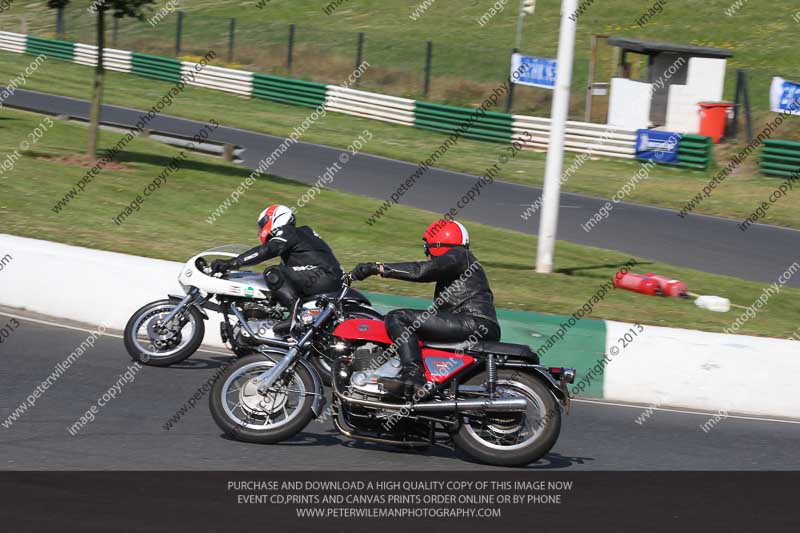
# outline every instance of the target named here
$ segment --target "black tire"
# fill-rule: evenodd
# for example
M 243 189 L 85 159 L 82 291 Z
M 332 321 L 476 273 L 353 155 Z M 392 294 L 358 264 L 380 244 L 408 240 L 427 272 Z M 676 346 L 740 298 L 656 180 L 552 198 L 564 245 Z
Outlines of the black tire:
M 162 367 L 167 366 L 183 361 L 195 353 L 202 343 L 205 333 L 205 325 L 203 315 L 193 306 L 189 307 L 188 311 L 195 326 L 190 340 L 183 348 L 172 354 L 161 357 L 152 353 L 147 353 L 138 348 L 134 339 L 135 332 L 134 327 L 142 316 L 160 307 L 176 306 L 179 301 L 172 299 L 153 301 L 142 307 L 133 314 L 126 325 L 124 333 L 124 343 L 127 351 L 133 360 L 145 365 Z
M 458 431 L 452 435 L 456 447 L 475 460 L 486 464 L 511 467 L 527 465 L 540 459 L 553 447 L 560 433 L 561 417 L 560 406 L 547 386 L 540 380 L 528 374 L 517 371 L 498 370 L 498 387 L 505 387 L 507 383 L 515 382 L 531 391 L 538 399 L 545 414 L 541 420 L 542 430 L 531 441 L 516 449 L 504 449 L 490 446 L 473 432 L 465 416 Z M 488 377 L 485 372 L 467 381 L 466 385 L 483 385 Z M 501 418 L 503 413 L 497 413 Z
M 262 355 L 252 355 L 240 359 L 226 370 L 214 383 L 209 399 L 209 404 L 212 416 L 219 427 L 226 434 L 240 441 L 252 443 L 265 444 L 275 443 L 287 440 L 303 430 L 313 418 L 312 403 L 312 395 L 303 395 L 303 402 L 299 407 L 300 413 L 281 427 L 261 429 L 254 429 L 238 423 L 230 417 L 223 406 L 223 398 L 228 380 L 238 372 L 245 373 L 249 370 L 240 370 L 253 364 L 252 372 L 268 370 L 274 364 L 266 357 Z M 306 391 L 311 393 L 315 390 L 313 378 L 307 369 L 301 364 L 297 364 L 294 370 L 295 378 L 301 382 Z

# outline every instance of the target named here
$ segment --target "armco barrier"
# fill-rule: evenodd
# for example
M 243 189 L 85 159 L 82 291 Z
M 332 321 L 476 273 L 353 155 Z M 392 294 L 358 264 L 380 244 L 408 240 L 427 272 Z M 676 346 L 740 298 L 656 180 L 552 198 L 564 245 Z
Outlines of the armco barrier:
M 41 38 L 28 35 L 26 38 L 26 52 L 35 55 L 43 54 L 49 57 L 53 57 L 68 61 L 72 61 L 74 57 L 74 50 L 75 44 L 71 42 L 52 39 Z
M 764 141 L 764 147 L 761 153 L 760 168 L 762 173 L 769 176 L 792 177 L 796 177 L 800 176 L 800 142 L 777 140 L 768 139 Z
M 265 74 L 255 73 L 253 77 L 253 85 L 252 96 L 258 98 L 289 104 L 316 108 L 325 104 L 327 88 L 324 84 L 306 81 L 290 79 Z
M 131 63 L 131 73 L 136 74 L 143 77 L 176 83 L 181 80 L 182 70 L 182 61 L 172 58 L 168 58 L 135 52 L 132 52 Z
M 414 125 L 416 104 L 414 100 L 398 97 L 371 93 L 328 84 L 325 105 L 326 109 L 346 114 L 394 123 L 410 126 Z
M 196 63 L 135 52 L 105 48 L 104 63 L 109 70 L 130 73 L 157 80 L 177 82 L 184 73 L 184 81 L 191 85 L 287 104 L 315 108 L 322 105 L 325 109 L 349 115 L 451 134 L 458 132 L 465 138 L 502 143 L 520 142 L 528 149 L 545 150 L 549 142 L 550 119 L 513 115 L 492 111 L 481 112 L 475 109 L 438 104 L 356 90 L 334 85 L 329 85 L 207 65 L 198 72 Z M 568 122 L 565 143 L 566 150 L 620 158 L 633 158 L 635 154 L 635 132 L 590 123 Z M 97 60 L 97 50 L 95 46 L 0 31 L 0 50 L 18 53 L 42 54 L 93 67 Z
M 635 157 L 636 132 L 605 125 L 568 121 L 566 125 L 565 136 L 565 150 L 577 152 L 589 152 L 593 154 L 631 159 Z M 513 131 L 513 140 L 521 142 L 530 148 L 545 150 L 549 144 L 550 126 L 551 121 L 545 118 L 520 115 L 514 115 L 512 127 Z
M 713 163 L 713 141 L 711 137 L 687 134 L 683 134 L 678 147 L 678 162 L 671 165 L 687 168 L 706 169 Z
M 482 113 L 477 109 L 470 109 L 418 101 L 416 103 L 414 126 L 419 128 L 432 130 L 450 134 L 458 132 L 465 137 L 481 140 L 506 143 L 511 143 L 513 118 L 510 114 L 487 111 Z
M 674 407 L 800 418 L 800 403 L 796 399 L 796 376 L 800 375 L 800 342 L 787 340 L 721 334 L 644 325 L 643 331 L 628 323 L 583 319 L 564 331 L 562 325 L 568 323 L 569 317 L 517 311 L 498 310 L 504 340 L 531 345 L 536 349 L 561 330 L 559 341 L 541 357 L 543 365 L 575 365 L 579 376 L 570 390 L 582 390 L 580 395 L 664 407 Z M 177 281 L 181 263 L 146 258 L 0 234 L 0 250 L 14 257 L 0 275 L 0 304 L 114 329 L 122 329 L 130 315 L 143 304 L 180 291 Z M 372 301 L 384 310 L 396 307 L 426 308 L 431 302 L 416 298 L 370 294 Z M 212 318 L 206 325 L 206 343 L 219 346 L 219 319 L 211 313 Z M 623 340 L 633 327 L 638 333 L 631 341 Z

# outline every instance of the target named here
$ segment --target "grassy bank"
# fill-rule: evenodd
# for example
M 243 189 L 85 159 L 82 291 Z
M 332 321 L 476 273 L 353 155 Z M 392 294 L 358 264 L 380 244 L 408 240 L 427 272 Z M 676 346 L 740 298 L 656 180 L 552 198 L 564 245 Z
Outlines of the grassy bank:
M 309 109 L 245 98 L 200 88 L 188 88 L 165 112 L 173 115 L 205 121 L 213 117 L 224 125 L 283 136 L 287 135 L 309 115 Z M 409 161 L 425 160 L 445 138 L 443 134 L 332 113 L 316 123 L 304 134 L 303 140 L 344 148 L 366 128 L 374 134 L 364 152 Z M 724 182 L 695 212 L 744 220 L 767 197 L 781 181 L 756 174 L 755 155 Z M 634 203 L 679 209 L 703 188 L 714 172 L 687 171 L 668 167 L 656 167 L 625 200 Z M 564 185 L 562 190 L 609 198 L 619 191 L 642 167 L 638 162 L 597 158 L 583 164 Z M 27 82 L 26 88 L 86 99 L 90 97 L 92 69 L 49 58 Z M 170 84 L 119 73 L 108 72 L 105 103 L 148 109 L 170 88 Z M 437 164 L 441 168 L 481 175 L 496 162 L 502 150 L 502 145 L 461 139 Z M 526 150 L 503 165 L 498 179 L 532 185 L 542 185 L 546 154 Z M 772 224 L 800 228 L 800 213 L 788 199 L 774 204 L 763 221 Z M 31 62 L 31 56 L 0 52 L 0 80 L 6 80 L 18 75 Z M 573 162 L 574 155 L 567 155 L 565 169 Z
M 364 57 L 373 67 L 362 80 L 364 88 L 405 96 L 421 97 L 426 40 L 433 41 L 431 99 L 456 104 L 476 104 L 508 73 L 510 52 L 513 46 L 519 1 L 491 1 L 437 0 L 414 17 L 421 0 L 347 0 L 328 10 L 329 0 L 279 0 L 239 2 L 208 0 L 193 0 L 184 4 L 182 49 L 191 54 L 212 48 L 227 55 L 229 20 L 236 18 L 235 63 L 261 71 L 285 74 L 289 24 L 296 24 L 293 75 L 330 83 L 344 79 L 354 65 L 358 32 L 365 33 Z M 736 54 L 729 63 L 726 97 L 732 100 L 736 68 L 749 70 L 751 97 L 756 112 L 767 112 L 769 81 L 774 74 L 789 77 L 798 75 L 793 38 L 798 26 L 793 17 L 799 8 L 795 0 L 772 0 L 766 9 L 763 2 L 745 1 L 735 13 L 727 14 L 733 0 L 690 0 L 660 2 L 662 10 L 641 27 L 637 21 L 655 1 L 606 0 L 587 3 L 578 20 L 573 81 L 573 117 L 581 116 L 591 53 L 590 36 L 597 34 L 632 37 L 727 48 Z M 178 12 L 168 9 L 153 23 L 123 19 L 118 32 L 116 47 L 173 55 Z M 535 15 L 526 17 L 521 48 L 527 54 L 556 58 L 560 10 L 560 1 L 538 2 Z M 53 36 L 55 32 L 55 13 L 42 2 L 16 2 L 0 19 L 5 30 L 21 31 L 23 23 L 30 33 Z M 93 19 L 85 10 L 92 0 L 74 0 L 66 13 L 66 38 L 83 42 L 94 42 Z M 521 86 L 516 110 L 543 113 L 549 112 L 549 91 Z M 600 49 L 601 64 L 597 74 L 598 81 L 606 81 L 611 74 L 611 51 Z M 634 76 L 644 76 L 646 58 L 631 56 Z M 153 5 L 153 14 L 168 3 L 159 0 Z M 109 23 L 109 42 L 114 36 Z
M 112 221 L 179 154 L 178 150 L 144 139 L 136 139 L 116 158 L 122 169 L 103 171 L 58 215 L 51 208 L 83 176 L 87 169 L 58 162 L 54 159 L 85 151 L 86 129 L 81 125 L 55 121 L 29 151 L 20 150 L 19 143 L 44 120 L 42 116 L 4 109 L 0 114 L 0 154 L 20 153 L 12 168 L 0 175 L 0 231 L 113 251 L 181 261 L 201 249 L 230 242 L 256 243 L 256 229 L 252 217 L 268 203 L 278 202 L 293 206 L 308 186 L 273 177 L 262 178 L 212 226 L 205 219 L 249 175 L 247 170 L 206 157 L 190 155 L 159 190 L 119 226 Z M 537 238 L 467 222 L 476 252 L 492 281 L 499 307 L 570 315 L 585 304 L 629 257 L 616 252 L 558 242 L 555 275 L 539 275 L 532 271 Z M 387 223 L 365 231 L 364 216 L 377 208 L 377 201 L 324 189 L 317 199 L 297 212 L 301 223 L 315 227 L 331 245 L 346 269 L 361 261 L 422 259 L 419 237 L 434 214 L 397 205 L 386 216 Z M 720 314 L 699 310 L 691 302 L 648 297 L 614 290 L 593 310 L 592 317 L 720 332 L 735 319 L 734 313 Z M 764 285 L 641 260 L 640 271 L 652 270 L 687 281 L 695 292 L 728 295 L 738 304 L 749 305 L 761 294 Z M 787 338 L 797 327 L 800 290 L 786 289 L 770 299 L 768 307 L 743 327 L 741 332 Z M 372 279 L 362 285 L 369 290 L 430 297 L 433 286 Z M 118 133 L 105 132 L 101 143 L 108 148 L 116 142 Z

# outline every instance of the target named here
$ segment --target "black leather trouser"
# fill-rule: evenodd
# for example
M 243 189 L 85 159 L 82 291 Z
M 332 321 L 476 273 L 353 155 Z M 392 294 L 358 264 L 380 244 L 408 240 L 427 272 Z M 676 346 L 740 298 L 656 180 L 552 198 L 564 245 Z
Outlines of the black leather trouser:
M 300 297 L 338 291 L 342 286 L 341 277 L 318 268 L 313 270 L 295 271 L 284 265 L 275 265 L 267 268 L 264 273 L 267 286 L 275 297 L 283 306 L 288 308 L 294 305 L 295 300 Z
M 411 365 L 421 365 L 422 355 L 419 340 L 435 342 L 459 342 L 468 340 L 481 341 L 499 341 L 501 333 L 499 325 L 492 321 L 484 318 L 470 315 L 441 312 L 434 314 L 427 311 L 408 309 L 397 309 L 388 313 L 385 318 L 385 322 L 389 336 L 393 341 L 404 369 L 408 369 Z

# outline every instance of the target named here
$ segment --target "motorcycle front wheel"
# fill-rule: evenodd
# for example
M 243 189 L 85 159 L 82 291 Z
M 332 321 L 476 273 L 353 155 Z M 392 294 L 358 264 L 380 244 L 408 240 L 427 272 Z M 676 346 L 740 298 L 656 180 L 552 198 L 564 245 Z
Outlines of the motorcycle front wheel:
M 128 321 L 124 333 L 124 344 L 130 356 L 137 362 L 152 366 L 168 366 L 184 360 L 192 355 L 201 345 L 205 332 L 204 317 L 193 305 L 186 309 L 181 318 L 176 317 L 177 323 L 170 326 L 164 326 L 160 321 L 171 313 L 178 304 L 177 300 L 166 299 L 152 302 L 137 310 Z
M 467 413 L 463 415 L 460 427 L 452 436 L 457 447 L 473 459 L 486 464 L 501 466 L 523 466 L 539 460 L 553 447 L 560 433 L 561 419 L 561 410 L 558 403 L 546 385 L 532 376 L 518 371 L 499 370 L 496 390 L 501 394 L 525 398 L 527 402 L 526 412 L 492 413 Z M 487 374 L 483 373 L 467 381 L 466 385 L 486 385 Z M 470 398 L 469 394 L 463 397 L 460 393 L 459 397 Z
M 316 392 L 312 376 L 304 366 L 298 364 L 275 383 L 266 394 L 260 393 L 254 382 L 257 377 L 272 368 L 276 363 L 263 355 L 252 355 L 240 359 L 226 370 L 214 383 L 209 400 L 211 413 L 218 426 L 228 435 L 240 441 L 264 444 L 280 442 L 290 438 L 301 431 L 313 418 L 312 403 Z

